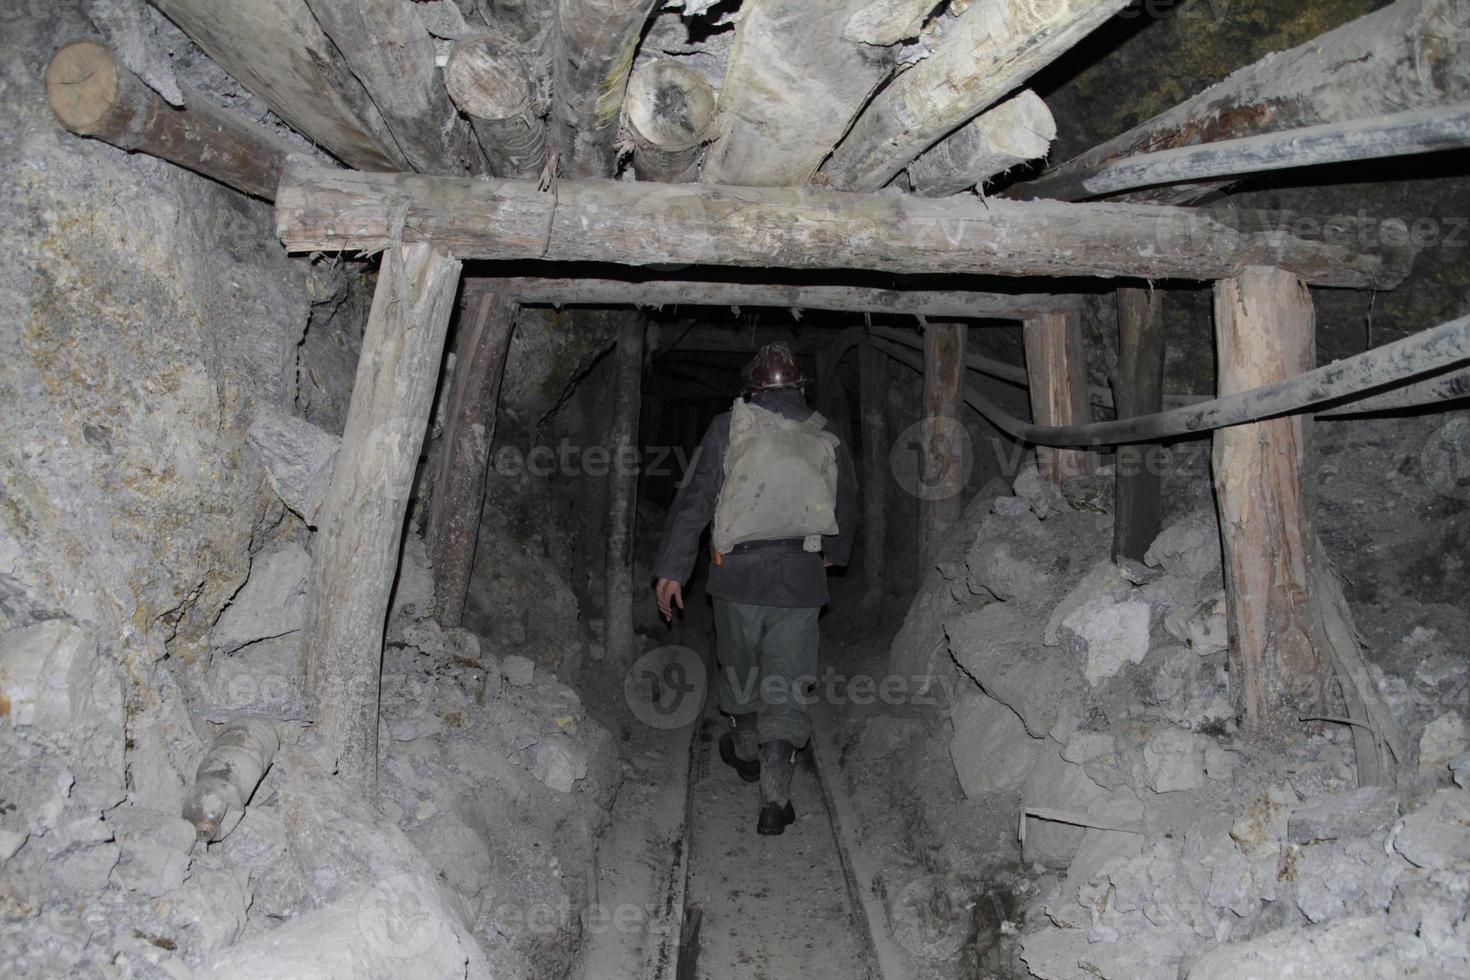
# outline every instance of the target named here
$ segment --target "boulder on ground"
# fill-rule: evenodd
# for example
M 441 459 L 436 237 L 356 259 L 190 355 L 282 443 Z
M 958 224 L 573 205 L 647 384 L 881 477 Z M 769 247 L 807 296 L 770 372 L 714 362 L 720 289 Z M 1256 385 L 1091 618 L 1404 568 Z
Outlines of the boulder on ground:
M 950 754 L 962 789 L 967 797 L 993 792 L 1017 792 L 1025 781 L 1043 747 L 1041 741 L 1030 736 L 1014 711 L 973 687 L 959 696 L 951 715 L 953 733 L 950 744 Z
M 1150 566 L 1163 568 L 1166 573 L 1197 581 L 1222 577 L 1222 556 L 1218 524 L 1214 515 L 1205 511 L 1197 511 L 1166 527 L 1156 538 L 1145 554 L 1145 563 Z
M 1107 595 L 1096 595 L 1074 610 L 1060 623 L 1057 632 L 1061 648 L 1080 664 L 1083 675 L 1089 685 L 1096 687 L 1105 679 L 1115 676 L 1129 663 L 1140 664 L 1149 651 L 1150 629 L 1150 609 L 1147 603 L 1139 600 L 1116 601 Z

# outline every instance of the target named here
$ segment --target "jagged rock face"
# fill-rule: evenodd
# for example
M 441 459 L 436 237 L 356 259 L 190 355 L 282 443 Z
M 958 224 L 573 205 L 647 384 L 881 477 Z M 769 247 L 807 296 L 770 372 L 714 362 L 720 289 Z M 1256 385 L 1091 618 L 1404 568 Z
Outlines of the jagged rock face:
M 0 459 L 0 629 L 57 614 L 97 625 L 106 638 L 132 635 L 128 645 L 158 647 L 174 633 L 197 633 L 241 580 L 254 514 L 262 511 L 261 472 L 245 449 L 244 434 L 259 403 L 290 404 L 296 376 L 295 351 L 309 309 L 308 266 L 285 256 L 273 240 L 270 207 L 149 158 L 73 137 L 58 128 L 40 88 L 41 69 L 56 37 L 90 34 L 89 25 L 71 8 L 47 10 L 33 4 L 31 16 L 7 19 L 4 62 L 8 95 L 1 110 L 8 136 L 0 161 L 16 179 L 8 181 L 0 241 L 13 260 L 0 269 L 0 342 L 10 354 L 0 366 L 0 387 L 7 409 L 6 456 Z

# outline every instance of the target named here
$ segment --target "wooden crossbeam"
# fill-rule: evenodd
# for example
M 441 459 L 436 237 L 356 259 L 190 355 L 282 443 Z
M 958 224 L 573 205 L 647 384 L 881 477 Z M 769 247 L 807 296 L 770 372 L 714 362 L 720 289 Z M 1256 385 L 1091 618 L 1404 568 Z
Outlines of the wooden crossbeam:
M 1309 241 L 1262 219 L 1263 230 L 1240 231 L 1237 223 L 1257 218 L 1145 206 L 1038 202 L 933 200 L 782 188 L 742 188 L 690 185 L 643 186 L 611 181 L 560 181 L 556 194 L 540 193 L 532 182 L 337 171 L 292 158 L 277 192 L 277 232 L 290 251 L 376 250 L 400 241 L 430 241 L 464 259 L 610 262 L 625 265 L 695 264 L 802 269 L 864 269 L 898 273 L 1063 277 L 1221 279 L 1248 265 L 1269 264 L 1291 272 L 1313 285 L 1390 289 L 1404 279 L 1412 262 L 1412 248 L 1386 244 L 1383 235 L 1346 241 Z
M 505 290 L 523 305 L 586 306 L 632 305 L 652 308 L 690 306 L 819 310 L 860 313 L 1005 320 L 1023 320 L 1038 314 L 1073 308 L 1080 302 L 1080 296 L 1060 294 L 998 293 L 961 290 L 897 289 L 827 285 L 797 285 L 668 279 L 647 280 L 520 277 L 512 278 L 466 279 L 466 296 L 488 289 Z

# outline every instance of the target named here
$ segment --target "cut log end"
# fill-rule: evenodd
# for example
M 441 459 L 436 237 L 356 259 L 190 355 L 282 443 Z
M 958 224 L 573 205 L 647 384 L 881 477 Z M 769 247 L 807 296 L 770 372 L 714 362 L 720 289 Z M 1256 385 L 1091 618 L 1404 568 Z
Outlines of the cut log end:
M 908 167 L 908 174 L 915 191 L 926 196 L 945 196 L 977 186 L 1017 165 L 1045 157 L 1057 132 L 1054 118 L 1043 100 L 1032 91 L 1026 90 L 1009 100 L 984 113 L 925 153 Z
M 117 106 L 120 88 L 119 66 L 112 52 L 103 44 L 93 41 L 78 41 L 59 48 L 44 72 L 44 83 L 49 103 L 58 120 L 71 132 L 85 136 L 93 136 L 105 130 L 108 118 Z
M 666 151 L 682 151 L 694 148 L 707 139 L 715 114 L 716 97 L 710 84 L 698 73 L 673 61 L 660 60 L 646 64 L 633 73 L 627 90 L 625 102 L 629 124 L 637 140 Z
M 444 83 L 451 98 L 459 108 L 472 118 L 498 120 L 516 117 L 531 108 L 530 74 L 520 58 L 490 37 L 478 37 L 458 42 L 453 46 L 444 70 Z

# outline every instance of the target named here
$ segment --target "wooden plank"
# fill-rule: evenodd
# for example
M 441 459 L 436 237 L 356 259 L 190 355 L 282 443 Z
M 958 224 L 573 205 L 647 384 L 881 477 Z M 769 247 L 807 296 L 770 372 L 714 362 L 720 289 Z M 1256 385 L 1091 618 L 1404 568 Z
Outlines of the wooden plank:
M 992 0 L 971 5 L 956 21 L 934 51 L 891 82 L 874 97 L 820 171 L 834 187 L 852 190 L 877 190 L 924 151 L 1019 87 L 1124 7 L 1130 0 Z
M 439 77 L 433 43 L 409 0 L 306 0 L 311 11 L 381 113 L 388 128 L 413 170 L 425 173 L 454 175 L 486 173 L 486 163 L 464 120 L 460 118 Z
M 1024 335 L 1032 417 L 1037 424 L 1048 426 L 1078 425 L 1090 421 L 1086 358 L 1082 339 L 1080 316 L 1075 313 L 1045 315 L 1025 322 Z M 1059 483 L 1070 477 L 1090 473 L 1096 468 L 1096 455 L 1090 452 L 1037 447 L 1038 467 L 1043 477 Z
M 559 0 L 555 25 L 554 70 L 552 125 L 564 172 L 571 177 L 611 177 L 615 172 L 615 143 L 627 82 L 642 31 L 655 5 L 655 0 Z
M 466 279 L 466 295 L 482 289 L 507 289 L 521 304 L 564 306 L 632 305 L 646 308 L 689 307 L 773 308 L 791 310 L 811 309 L 880 314 L 901 314 L 941 318 L 973 317 L 979 319 L 1021 320 L 1041 313 L 1076 307 L 1081 299 L 1076 295 L 1003 293 L 921 288 L 893 289 L 832 285 L 797 285 L 668 279 L 644 280 L 518 277 L 499 279 Z
M 604 654 L 617 664 L 630 665 L 636 651 L 633 621 L 633 566 L 639 465 L 638 436 L 646 320 L 641 314 L 626 315 L 619 327 L 615 357 L 611 433 L 612 464 L 609 469 L 609 491 L 607 495 L 604 630 Z
M 889 386 L 887 375 L 887 357 L 880 350 L 864 344 L 859 351 L 861 450 L 861 485 L 863 496 L 862 547 L 864 571 L 870 600 L 880 599 L 885 582 L 886 524 L 886 492 L 889 479 L 888 467 L 890 450 L 887 429 L 887 405 Z
M 1462 0 L 1400 0 L 1293 49 L 1267 56 L 1154 118 L 1010 190 L 1015 198 L 1066 198 L 1078 175 L 1105 163 L 1143 153 L 1455 103 L 1470 100 L 1470 60 L 1464 56 L 1470 41 L 1470 20 L 1464 16 Z M 1196 199 L 1220 186 L 1214 182 L 1196 186 L 1172 187 L 1126 194 L 1128 200 L 1177 203 Z
M 660 185 L 656 193 L 632 182 L 561 180 L 555 194 L 540 193 L 533 182 L 362 173 L 325 168 L 290 159 L 277 194 L 277 233 L 292 252 L 381 248 L 400 231 L 404 241 L 431 241 L 466 259 L 532 259 L 644 265 L 693 264 L 804 269 L 864 269 L 900 273 L 1215 279 L 1251 264 L 1274 264 L 1318 285 L 1389 288 L 1403 279 L 1413 261 L 1410 244 L 1385 245 L 1385 236 L 1309 242 L 1248 213 L 1225 217 L 1184 209 L 1130 205 L 964 200 L 811 191 L 803 189 Z M 1260 221 L 1265 230 L 1241 232 L 1229 222 Z
M 1155 414 L 1164 408 L 1163 386 L 1166 348 L 1161 294 L 1150 289 L 1126 288 L 1118 290 L 1119 354 L 1115 394 L 1118 418 Z M 1148 464 L 1153 444 L 1136 444 L 1119 447 L 1116 458 L 1113 558 L 1141 561 L 1161 529 L 1162 474 Z
M 963 388 L 967 328 L 961 323 L 928 323 L 925 329 L 922 438 L 924 443 L 919 465 L 921 569 L 933 564 L 949 531 L 960 519 L 967 462 L 964 458 L 967 441 L 962 434 Z
M 1307 458 L 1310 420 L 1297 416 L 1217 430 L 1213 448 L 1214 483 L 1223 543 L 1231 686 L 1243 730 L 1251 739 L 1288 743 L 1301 731 L 1300 717 L 1321 713 L 1327 671 L 1313 639 L 1320 624 L 1309 580 L 1314 537 L 1313 514 L 1302 485 L 1302 470 Z M 1297 278 L 1274 268 L 1252 268 L 1215 286 L 1215 308 L 1220 394 L 1231 394 L 1294 376 L 1315 367 L 1315 316 L 1310 293 Z
M 461 263 L 425 243 L 391 248 L 384 257 L 365 334 L 341 446 L 314 540 L 305 646 L 307 703 L 315 726 L 337 754 L 340 773 L 373 799 L 376 781 L 378 702 L 384 630 L 412 483 L 427 429 Z
M 204 175 L 244 193 L 273 201 L 283 166 L 293 149 L 270 131 L 211 103 L 199 94 L 186 89 L 186 107 L 169 106 L 150 87 L 120 63 L 110 49 L 96 41 L 79 41 L 60 47 L 46 68 L 45 83 L 48 100 L 57 119 L 71 132 L 103 141 L 126 150 L 143 152 Z
M 400 171 L 411 169 L 382 116 L 359 80 L 349 70 L 303 0 L 153 0 L 155 6 L 173 21 L 219 65 L 296 130 L 350 166 L 372 170 Z
M 1185 184 L 1288 169 L 1424 154 L 1470 146 L 1470 105 L 1458 104 L 1444 108 L 1423 109 L 1387 115 L 1146 153 L 1098 165 L 1050 188 L 1054 195 L 1070 201 L 1101 197 L 1139 188 Z
M 458 347 L 442 446 L 429 505 L 426 536 L 434 574 L 436 619 L 443 627 L 459 626 L 471 575 L 497 415 L 497 405 L 506 356 L 514 329 L 516 306 L 504 293 L 487 292 L 479 296 Z
M 735 41 L 720 90 L 720 120 L 700 178 L 707 183 L 749 186 L 802 186 L 812 178 L 874 90 L 887 77 L 894 63 L 894 50 L 850 36 L 846 26 L 865 12 L 846 0 L 744 0 L 737 15 Z
M 1045 157 L 1057 132 L 1054 118 L 1043 100 L 1033 92 L 1026 90 L 1007 101 L 981 114 L 922 154 L 906 168 L 910 185 L 915 192 L 928 197 L 939 197 L 968 191 L 1018 165 Z

